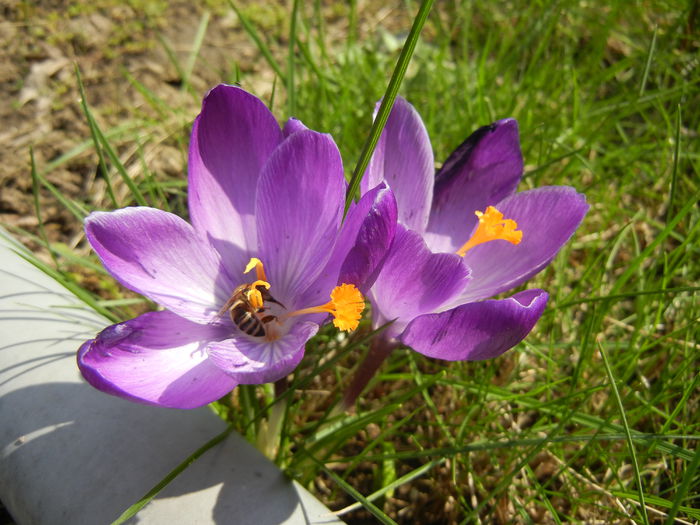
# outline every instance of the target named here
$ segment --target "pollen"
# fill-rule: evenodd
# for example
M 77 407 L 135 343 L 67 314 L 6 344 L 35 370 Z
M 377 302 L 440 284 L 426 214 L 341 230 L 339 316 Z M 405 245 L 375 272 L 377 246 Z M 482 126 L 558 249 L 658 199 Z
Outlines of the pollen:
M 263 286 L 267 289 L 270 289 L 270 284 L 263 280 L 257 280 L 251 284 L 249 289 L 245 292 L 246 298 L 254 308 L 258 309 L 263 307 L 264 303 L 261 292 L 256 288 L 259 286 Z
M 331 302 L 327 304 L 332 306 L 330 312 L 334 317 L 333 323 L 339 330 L 351 331 L 357 328 L 363 310 L 365 306 L 364 298 L 358 289 L 353 284 L 343 284 L 333 289 L 331 293 Z
M 456 253 L 462 257 L 473 247 L 483 243 L 495 240 L 504 240 L 516 245 L 521 242 L 523 234 L 522 230 L 517 230 L 517 222 L 511 219 L 504 219 L 502 213 L 492 206 L 488 206 L 484 212 L 474 211 L 479 220 L 476 231 L 471 237 Z
M 339 330 L 351 331 L 357 328 L 363 310 L 365 306 L 364 298 L 358 289 L 354 285 L 345 283 L 334 288 L 330 295 L 331 301 L 323 305 L 294 311 L 287 314 L 282 318 L 314 313 L 329 313 L 334 317 L 333 323 Z

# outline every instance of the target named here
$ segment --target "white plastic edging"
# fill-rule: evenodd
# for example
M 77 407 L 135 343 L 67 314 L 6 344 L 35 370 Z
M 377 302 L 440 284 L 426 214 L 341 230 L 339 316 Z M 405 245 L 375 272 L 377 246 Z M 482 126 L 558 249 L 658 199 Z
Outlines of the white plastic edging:
M 96 391 L 81 378 L 75 362 L 76 352 L 81 343 L 109 324 L 60 285 L 17 255 L 25 250 L 0 229 L 0 498 L 18 524 L 53 524 L 90 525 L 110 523 L 199 447 L 224 430 L 226 425 L 207 408 L 187 411 L 141 406 Z M 334 524 L 343 523 L 298 483 L 289 481 L 273 463 L 235 433 L 198 459 L 128 523 L 161 524 L 214 524 L 259 525 Z

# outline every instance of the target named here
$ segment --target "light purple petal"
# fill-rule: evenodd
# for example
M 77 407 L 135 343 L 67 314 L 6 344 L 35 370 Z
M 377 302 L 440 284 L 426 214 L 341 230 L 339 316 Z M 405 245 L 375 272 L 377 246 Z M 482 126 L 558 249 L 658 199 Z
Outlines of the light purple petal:
M 290 117 L 284 126 L 283 130 L 283 134 L 286 139 L 288 137 L 294 133 L 299 131 L 303 131 L 308 129 L 301 120 L 291 117 Z
M 276 150 L 263 170 L 257 192 L 257 207 L 256 211 L 259 242 L 259 257 L 264 263 L 272 294 L 288 308 L 301 307 L 297 303 L 300 294 L 307 289 L 324 268 L 331 255 L 333 246 L 341 223 L 345 191 L 345 182 L 340 154 L 331 136 L 307 130 L 294 133 Z M 300 305 L 305 307 L 317 305 Z
M 78 352 L 78 365 L 85 379 L 94 387 L 106 393 L 144 404 L 186 409 L 198 407 L 213 402 L 232 390 L 236 386 L 236 382 L 210 362 L 204 349 L 212 339 L 220 339 L 226 336 L 226 330 L 219 326 L 192 323 L 167 311 L 148 313 L 129 321 L 111 326 L 102 331 L 95 339 L 85 343 Z
M 207 350 L 212 362 L 240 384 L 257 384 L 275 381 L 291 373 L 301 360 L 304 354 L 305 344 L 318 330 L 318 325 L 311 322 L 297 322 L 286 335 L 273 342 L 267 342 L 259 338 L 253 338 L 243 335 L 211 344 Z
M 283 140 L 282 132 L 274 117 L 262 101 L 240 88 L 233 86 L 219 85 L 208 93 L 203 102 L 202 111 L 195 121 L 190 139 L 188 200 L 191 219 L 196 231 L 209 240 L 222 256 L 228 267 L 241 272 L 257 247 L 256 224 L 254 216 L 256 187 L 262 167 L 273 151 Z
M 484 211 L 488 205 L 494 205 L 515 191 L 523 171 L 523 161 L 520 149 L 517 122 L 513 119 L 506 119 L 481 128 L 468 137 L 450 156 L 436 176 L 434 194 L 430 219 L 424 238 L 432 251 L 454 252 L 466 242 L 477 221 L 474 211 Z
M 520 342 L 532 329 L 544 311 L 549 295 L 541 290 L 532 289 L 524 291 L 502 300 L 489 300 L 473 303 L 469 303 L 441 313 L 423 315 L 413 320 L 406 328 L 400 338 L 402 342 L 417 351 L 427 356 L 451 361 L 488 359 L 500 355 Z
M 197 235 L 189 224 L 177 216 L 160 210 L 144 207 L 131 207 L 109 212 L 94 212 L 85 221 L 86 236 L 105 267 L 120 283 L 178 314 L 193 321 L 207 322 L 211 320 L 220 306 L 225 302 L 234 285 L 223 269 L 218 255 L 207 242 Z
M 384 181 L 388 182 L 397 200 L 399 222 L 410 228 L 422 233 L 428 223 L 434 179 L 434 156 L 427 132 L 418 112 L 403 98 L 397 97 L 391 112 L 369 165 L 368 170 L 362 181 L 362 194 Z
M 462 291 L 469 280 L 469 270 L 457 254 L 431 253 L 418 233 L 397 225 L 395 238 L 390 252 L 372 289 L 373 306 L 376 311 L 375 321 L 387 321 L 398 319 L 389 329 L 392 335 L 401 332 L 408 322 L 419 315 L 433 311 Z
M 583 195 L 578 193 L 572 187 L 543 187 L 528 191 L 518 193 L 497 204 L 497 208 L 508 218 L 515 220 L 523 233 L 522 242 L 516 246 L 501 240 L 488 242 L 477 246 L 468 251 L 464 258 L 465 263 L 472 269 L 472 280 L 460 298 L 460 302 L 472 301 L 490 297 L 513 288 L 526 281 L 545 267 L 573 234 L 583 219 L 589 207 Z

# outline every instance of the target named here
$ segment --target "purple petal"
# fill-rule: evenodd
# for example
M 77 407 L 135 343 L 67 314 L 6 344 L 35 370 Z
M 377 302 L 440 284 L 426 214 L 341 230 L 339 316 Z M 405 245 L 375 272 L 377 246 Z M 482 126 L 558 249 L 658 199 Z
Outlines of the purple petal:
M 474 211 L 484 211 L 488 205 L 494 205 L 515 191 L 523 171 L 523 162 L 520 149 L 517 122 L 513 119 L 505 119 L 475 131 L 452 153 L 436 176 L 434 194 L 430 219 L 425 237 L 427 243 L 433 251 L 456 252 L 467 240 L 477 221 Z
M 338 282 L 355 284 L 362 293 L 366 293 L 376 280 L 388 255 L 390 247 L 395 236 L 398 210 L 396 201 L 392 191 L 385 186 L 381 185 L 365 194 L 356 207 L 350 211 L 344 223 L 339 242 L 348 242 L 352 247 L 344 261 Z
M 275 381 L 291 373 L 301 360 L 304 354 L 305 344 L 318 330 L 318 325 L 311 322 L 297 322 L 286 335 L 275 341 L 269 342 L 244 335 L 211 344 L 207 350 L 210 358 L 213 363 L 240 384 L 257 384 Z
M 472 279 L 459 302 L 472 301 L 490 297 L 513 288 L 526 281 L 545 267 L 573 234 L 583 219 L 589 207 L 584 195 L 577 193 L 574 188 L 562 187 L 545 187 L 518 193 L 497 204 L 497 209 L 503 213 L 505 218 L 514 219 L 523 233 L 521 244 L 515 245 L 499 240 L 488 242 L 477 246 L 468 251 L 464 258 L 465 263 L 472 269 Z
M 396 225 L 396 203 L 392 193 L 384 183 L 363 195 L 359 202 L 352 204 L 336 241 L 333 253 L 322 273 L 316 278 L 308 289 L 300 295 L 299 303 L 305 305 L 318 305 L 327 302 L 332 289 L 339 284 L 344 283 L 354 284 L 364 295 L 374 282 L 383 264 L 394 237 Z
M 193 321 L 209 322 L 235 285 L 222 270 L 219 256 L 206 241 L 197 235 L 189 224 L 177 216 L 160 210 L 144 207 L 134 207 L 108 212 L 94 212 L 85 221 L 86 236 L 105 267 L 120 283 L 178 314 Z
M 148 313 L 126 322 L 110 326 L 104 330 L 93 340 L 86 342 L 78 352 L 78 365 L 84 377 L 92 386 L 106 393 L 144 404 L 186 409 L 198 407 L 213 402 L 232 390 L 236 386 L 236 382 L 210 362 L 204 349 L 211 340 L 226 337 L 226 331 L 219 326 L 192 323 L 167 311 Z
M 308 129 L 301 120 L 291 117 L 290 117 L 284 126 L 283 130 L 283 134 L 286 139 L 288 137 L 294 133 L 299 131 L 303 131 Z
M 431 253 L 418 233 L 397 225 L 395 238 L 390 252 L 372 289 L 373 305 L 375 311 L 375 320 L 384 321 L 396 320 L 389 329 L 392 335 L 400 333 L 407 323 L 417 316 L 435 310 L 461 292 L 469 280 L 469 270 L 457 254 Z
M 256 186 L 263 165 L 283 139 L 282 133 L 274 117 L 262 101 L 240 88 L 233 86 L 219 85 L 208 93 L 203 102 L 202 111 L 195 121 L 190 139 L 188 200 L 191 219 L 196 231 L 209 240 L 227 262 L 227 266 L 242 272 L 251 254 L 257 247 L 256 224 L 254 216 Z
M 465 304 L 441 313 L 423 315 L 413 320 L 400 337 L 401 341 L 415 350 L 427 356 L 451 361 L 466 360 L 481 360 L 496 357 L 517 344 L 530 332 L 544 311 L 549 295 L 541 290 L 532 289 L 524 291 L 504 300 L 490 300 Z
M 397 97 L 370 163 L 368 171 L 362 181 L 362 194 L 386 180 L 397 199 L 399 222 L 419 232 L 424 232 L 428 222 L 434 179 L 434 157 L 427 131 L 417 111 L 403 98 Z
M 271 293 L 288 308 L 296 308 L 299 295 L 310 286 L 329 260 L 342 218 L 345 187 L 341 157 L 335 144 L 330 136 L 308 130 L 295 132 L 276 150 L 264 168 L 258 187 L 256 212 L 259 242 L 259 257 L 265 265 L 268 279 L 272 286 Z

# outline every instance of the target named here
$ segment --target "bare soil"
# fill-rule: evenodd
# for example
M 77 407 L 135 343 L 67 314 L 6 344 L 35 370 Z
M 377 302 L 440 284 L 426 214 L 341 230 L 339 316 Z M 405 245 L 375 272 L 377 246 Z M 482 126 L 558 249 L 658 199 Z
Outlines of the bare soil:
M 182 77 L 168 55 L 168 48 L 180 64 L 186 63 L 204 9 L 190 2 L 117 2 L 113 0 L 66 4 L 59 1 L 19 2 L 4 0 L 0 3 L 0 90 L 3 95 L 0 104 L 0 145 L 0 223 L 16 232 L 18 227 L 36 235 L 38 222 L 33 199 L 30 154 L 32 147 L 39 172 L 79 145 L 90 139 L 90 131 L 80 105 L 75 69 L 80 69 L 90 105 L 101 128 L 107 130 L 150 114 L 145 99 L 129 82 L 126 71 L 170 106 L 183 109 L 192 119 L 198 110 L 199 101 L 180 89 Z M 221 72 L 230 71 L 234 64 L 246 73 L 246 81 L 251 89 L 264 92 L 271 86 L 272 74 L 234 16 L 230 11 L 212 14 L 191 81 L 194 90 L 203 94 L 212 86 L 222 81 Z M 45 176 L 65 197 L 83 199 L 87 196 L 98 205 L 103 196 L 95 185 L 97 158 L 92 147 L 49 172 Z M 43 188 L 40 211 L 49 239 L 73 245 L 80 236 L 81 224 Z M 184 176 L 182 155 L 164 146 L 155 156 L 149 170 L 165 175 Z M 21 239 L 31 245 L 28 236 L 20 235 Z

